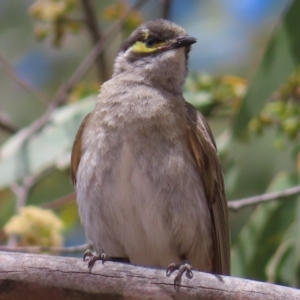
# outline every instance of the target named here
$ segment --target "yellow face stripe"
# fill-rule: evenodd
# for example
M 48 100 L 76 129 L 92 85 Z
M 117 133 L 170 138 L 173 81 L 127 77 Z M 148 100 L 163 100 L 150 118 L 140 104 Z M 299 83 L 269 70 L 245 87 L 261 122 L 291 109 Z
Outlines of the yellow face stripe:
M 132 51 L 136 53 L 151 53 L 156 51 L 166 43 L 158 43 L 151 47 L 150 48 L 145 46 L 144 42 L 138 41 L 131 47 L 131 51 Z

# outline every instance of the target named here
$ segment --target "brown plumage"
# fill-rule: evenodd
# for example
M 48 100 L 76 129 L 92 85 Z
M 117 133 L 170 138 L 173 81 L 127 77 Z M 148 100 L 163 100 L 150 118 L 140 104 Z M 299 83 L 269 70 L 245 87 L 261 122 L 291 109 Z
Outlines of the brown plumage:
M 187 132 L 188 142 L 191 146 L 191 150 L 193 153 L 198 166 L 200 175 L 204 181 L 204 185 L 212 217 L 213 226 L 214 248 L 215 255 L 212 272 L 218 274 L 230 275 L 230 249 L 228 223 L 228 215 L 227 202 L 225 194 L 223 178 L 222 172 L 219 159 L 217 155 L 217 150 L 214 139 L 208 124 L 202 115 L 190 104 L 186 102 L 187 114 Z

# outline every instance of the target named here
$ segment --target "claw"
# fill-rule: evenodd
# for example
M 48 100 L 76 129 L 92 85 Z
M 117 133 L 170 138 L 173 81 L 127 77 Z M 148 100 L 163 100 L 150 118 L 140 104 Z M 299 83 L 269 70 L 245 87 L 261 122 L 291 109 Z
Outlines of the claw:
M 88 267 L 90 272 L 94 265 L 97 260 L 101 260 L 103 265 L 106 261 L 112 261 L 119 262 L 128 263 L 130 262 L 128 258 L 124 257 L 113 257 L 107 256 L 103 251 L 100 255 L 96 253 L 92 253 L 90 250 L 86 250 L 83 256 L 83 260 L 84 262 L 88 261 Z
M 184 262 L 186 263 L 179 264 L 171 263 L 168 267 L 166 271 L 166 276 L 168 277 L 176 270 L 178 270 L 178 272 L 174 280 L 174 288 L 175 290 L 179 289 L 181 282 L 182 276 L 185 272 L 188 278 L 191 279 L 193 276 L 192 268 L 189 262 Z
M 83 256 L 83 261 L 85 262 L 87 260 L 86 257 L 92 257 L 93 256 L 92 252 L 88 249 L 89 250 L 86 250 Z
M 101 256 L 103 255 L 101 254 L 102 255 L 94 254 L 89 250 L 86 250 L 83 256 L 83 260 L 84 262 L 88 261 L 88 268 L 90 273 L 94 265 L 97 260 L 101 260 L 103 261 Z
M 104 262 L 109 260 L 109 258 L 103 251 L 100 255 L 100 258 L 98 259 L 102 260 L 102 264 L 104 264 Z
M 179 268 L 178 265 L 174 264 L 176 263 L 171 263 L 168 267 L 166 271 L 166 276 L 169 277 L 173 272 Z

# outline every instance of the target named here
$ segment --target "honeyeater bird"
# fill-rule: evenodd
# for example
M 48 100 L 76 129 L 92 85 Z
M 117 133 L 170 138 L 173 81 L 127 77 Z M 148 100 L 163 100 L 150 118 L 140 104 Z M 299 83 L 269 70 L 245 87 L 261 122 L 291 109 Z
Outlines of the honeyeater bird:
M 186 31 L 170 21 L 160 19 L 144 23 L 136 29 L 122 45 L 116 57 L 112 77 L 102 85 L 95 108 L 84 119 L 79 129 L 73 146 L 71 160 L 71 170 L 73 182 L 76 188 L 79 213 L 87 236 L 97 253 L 86 252 L 84 259 L 88 258 L 90 269 L 97 259 L 106 260 L 122 260 L 139 265 L 168 268 L 167 275 L 179 268 L 174 284 L 178 284 L 184 271 L 191 273 L 189 265 L 198 270 L 225 275 L 230 273 L 229 235 L 228 228 L 228 213 L 222 173 L 215 142 L 208 124 L 202 115 L 184 99 L 182 89 L 187 75 L 188 55 L 196 39 L 188 35 Z

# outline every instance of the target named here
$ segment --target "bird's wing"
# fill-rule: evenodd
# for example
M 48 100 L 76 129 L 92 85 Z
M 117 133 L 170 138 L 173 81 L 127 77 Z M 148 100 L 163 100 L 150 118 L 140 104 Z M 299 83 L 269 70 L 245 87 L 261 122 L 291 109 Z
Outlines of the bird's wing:
M 71 157 L 71 168 L 70 166 L 71 172 L 71 176 L 74 187 L 76 184 L 77 171 L 80 161 L 82 154 L 82 134 L 88 120 L 89 120 L 90 114 L 88 114 L 84 119 L 76 135 L 72 150 Z
M 204 184 L 213 223 L 214 235 L 214 248 L 213 273 L 226 275 L 230 275 L 230 242 L 228 224 L 228 210 L 224 187 L 223 177 L 220 162 L 217 154 L 216 145 L 209 126 L 203 116 L 190 104 L 186 102 L 187 132 L 188 143 L 198 166 L 200 175 Z

